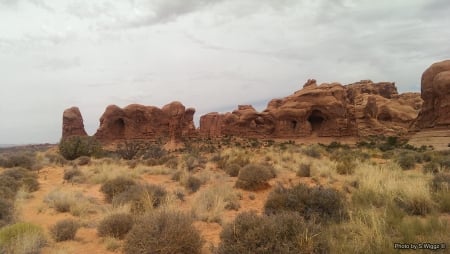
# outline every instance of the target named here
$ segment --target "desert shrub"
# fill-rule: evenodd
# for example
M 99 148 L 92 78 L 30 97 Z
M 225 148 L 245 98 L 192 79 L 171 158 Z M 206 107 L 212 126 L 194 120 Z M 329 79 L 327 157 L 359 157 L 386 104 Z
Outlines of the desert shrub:
M 126 191 L 127 190 L 131 187 L 136 185 L 135 181 L 131 179 L 123 177 L 116 177 L 116 178 L 109 180 L 102 184 L 100 191 L 105 195 L 105 199 L 107 202 L 111 202 L 113 200 L 114 196 Z
M 74 160 L 82 156 L 100 156 L 102 152 L 102 149 L 100 144 L 95 138 L 87 136 L 81 137 L 83 136 L 75 136 L 60 140 L 59 147 L 59 152 L 65 159 L 70 160 Z
M 16 192 L 19 190 L 20 186 L 19 182 L 18 182 L 12 177 L 5 175 L 0 175 L 0 186 L 5 189 L 9 190 L 12 195 L 13 196 L 4 196 L 4 198 L 11 199 L 13 199 Z
M 91 162 L 91 158 L 87 156 L 79 156 L 81 157 L 77 158 L 77 162 L 76 160 L 77 165 L 82 166 L 87 165 Z
M 236 182 L 236 187 L 241 188 L 247 190 L 256 190 L 264 188 L 268 186 L 268 182 L 271 178 L 275 177 L 275 170 L 272 166 L 264 164 L 249 164 L 242 168 L 239 173 L 238 178 Z
M 84 176 L 83 172 L 79 169 L 75 167 L 74 168 L 66 169 L 64 172 L 63 178 L 65 182 L 66 181 L 72 183 L 79 183 L 84 181 Z
M 356 167 L 356 163 L 352 160 L 349 159 L 345 160 L 337 162 L 336 166 L 336 170 L 338 174 L 345 175 L 350 175 L 354 173 Z
M 208 222 L 221 222 L 221 218 L 222 214 L 225 210 L 238 210 L 240 207 L 239 200 L 239 196 L 234 190 L 231 186 L 225 185 L 213 185 L 199 192 L 197 196 L 195 197 L 193 207 L 192 205 L 192 210 L 196 217 L 201 220 Z
M 172 158 L 168 159 L 165 163 L 165 167 L 166 166 L 172 169 L 177 169 L 178 165 L 178 159 L 176 158 Z
M 416 197 L 407 197 L 399 196 L 394 198 L 394 201 L 397 206 L 405 212 L 410 215 L 424 215 L 428 214 L 433 210 L 434 206 L 434 204 L 429 200 L 424 200 L 420 198 Z
M 311 164 L 309 163 L 301 163 L 299 166 L 299 168 L 296 174 L 300 177 L 310 177 L 311 175 Z
M 434 176 L 431 182 L 431 187 L 433 191 L 439 191 L 441 190 L 450 191 L 450 173 L 439 173 Z
M 92 200 L 86 197 L 80 192 L 67 191 L 59 189 L 55 189 L 49 193 L 44 197 L 44 202 L 48 204 L 52 208 L 56 211 L 61 213 L 68 212 L 75 216 L 81 216 L 85 214 L 89 213 L 93 211 Z
M 226 164 L 223 169 L 229 176 L 233 177 L 237 177 L 241 168 L 241 167 L 238 163 L 234 162 L 228 164 Z
M 434 162 L 429 162 L 425 164 L 424 164 L 422 168 L 424 174 L 425 173 L 431 173 L 435 174 L 439 172 L 439 164 Z
M 7 168 L 20 167 L 32 170 L 35 164 L 36 164 L 36 160 L 33 154 L 23 153 L 25 154 L 16 154 L 8 156 L 4 156 L 6 157 L 1 161 L 0 166 Z
M 79 223 L 72 219 L 65 219 L 58 221 L 52 228 L 51 226 L 50 232 L 54 240 L 57 242 L 72 240 L 75 238 L 76 233 L 79 228 Z
M 188 216 L 178 212 L 161 211 L 145 216 L 135 224 L 125 239 L 124 246 L 124 254 L 137 254 L 152 253 L 156 254 L 175 253 L 197 254 L 201 253 L 203 242 L 199 233 L 192 225 L 192 219 Z
M 118 213 L 116 214 L 112 214 L 104 218 L 99 224 L 97 228 L 98 235 L 102 237 L 108 237 L 106 236 L 117 238 L 123 238 L 131 229 L 133 225 L 133 219 L 130 214 L 122 213 Z
M 321 157 L 321 153 L 320 148 L 318 145 L 312 145 L 308 146 L 303 149 L 303 153 L 308 156 L 313 158 L 317 158 L 317 159 Z
M 291 188 L 286 188 L 280 185 L 275 188 L 269 195 L 264 207 L 265 213 L 269 215 L 287 211 L 297 212 L 307 220 L 313 220 L 324 221 L 331 220 L 339 222 L 347 216 L 344 197 L 337 191 L 331 188 L 327 188 L 320 186 L 310 188 L 304 184 L 299 184 Z
M 450 213 L 450 191 L 441 190 L 436 192 L 435 192 L 433 196 L 434 200 L 435 200 L 439 207 L 439 210 L 444 213 Z
M 218 254 L 229 254 L 252 253 L 264 254 L 279 253 L 328 253 L 329 249 L 325 241 L 319 225 L 306 221 L 299 215 L 295 213 L 285 213 L 269 216 L 259 216 L 254 212 L 246 212 L 238 215 L 233 222 L 225 226 L 220 235 L 221 241 L 217 251 Z
M 186 156 L 184 160 L 186 165 L 187 170 L 190 171 L 191 171 L 196 168 L 200 166 L 200 163 L 199 159 L 195 156 L 190 155 Z
M 142 157 L 144 158 L 142 159 L 159 159 L 166 155 L 167 153 L 161 146 L 154 144 L 147 147 L 146 148 L 144 153 Z
M 29 192 L 35 191 L 39 189 L 39 183 L 37 179 L 37 175 L 36 173 L 23 168 L 9 168 L 4 171 L 0 176 L 0 184 L 8 187 L 15 195 L 20 188 L 23 187 Z
M 411 169 L 415 166 L 416 162 L 416 159 L 413 153 L 406 152 L 402 152 L 398 154 L 395 160 L 403 170 L 406 170 Z
M 9 200 L 2 198 L 0 198 L 0 227 L 2 227 L 9 224 L 13 222 L 14 218 L 14 203 Z
M 114 206 L 118 206 L 128 204 L 130 204 L 130 209 L 133 214 L 141 214 L 154 209 L 160 206 L 164 201 L 167 195 L 167 191 L 161 186 L 150 184 L 146 184 L 144 185 L 134 185 L 122 192 L 115 196 L 112 202 Z
M 116 152 L 120 157 L 126 160 L 131 160 L 140 157 L 140 156 L 145 148 L 143 143 L 138 141 L 126 141 L 123 143 L 118 145 Z
M 196 192 L 200 187 L 202 183 L 200 179 L 194 176 L 190 176 L 192 175 L 188 176 L 185 182 L 184 181 L 184 186 L 191 192 Z
M 67 160 L 61 155 L 60 154 L 46 153 L 45 156 L 48 160 L 51 163 L 62 166 L 66 164 L 67 162 Z
M 46 240 L 44 232 L 42 228 L 36 225 L 29 223 L 21 222 L 9 226 L 3 227 L 0 231 L 0 253 L 15 254 L 35 254 L 40 253 L 40 249 L 46 244 Z

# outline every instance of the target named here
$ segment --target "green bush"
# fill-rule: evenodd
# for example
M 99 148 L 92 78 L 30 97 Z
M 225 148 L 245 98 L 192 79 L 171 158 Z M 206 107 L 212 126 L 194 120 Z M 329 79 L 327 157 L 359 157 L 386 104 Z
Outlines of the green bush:
M 145 216 L 135 224 L 125 239 L 124 246 L 124 254 L 143 254 L 147 253 L 158 254 L 176 253 L 183 254 L 197 254 L 201 253 L 203 242 L 199 233 L 192 225 L 192 219 L 188 216 L 178 212 L 160 211 Z
M 131 187 L 136 185 L 136 183 L 134 180 L 122 177 L 119 177 L 109 180 L 102 184 L 100 191 L 105 195 L 105 199 L 107 202 L 111 202 L 115 196 L 121 193 L 126 191 Z
M 143 185 L 135 185 L 131 186 L 126 190 L 118 194 L 113 198 L 112 202 L 114 206 L 118 206 L 126 204 L 131 204 L 131 212 L 134 214 L 142 214 L 155 208 L 159 207 L 164 201 L 167 195 L 167 191 L 162 187 L 157 185 L 149 184 Z
M 50 229 L 50 231 L 52 236 L 55 241 L 58 242 L 72 240 L 75 238 L 76 233 L 79 228 L 79 225 L 75 220 L 71 219 L 64 219 L 59 221 Z
M 247 190 L 255 190 L 262 189 L 268 187 L 268 180 L 276 176 L 275 170 L 272 166 L 264 164 L 249 164 L 242 168 L 239 173 L 238 178 L 236 182 L 236 187 L 241 188 Z
M 74 160 L 82 156 L 100 156 L 102 152 L 102 149 L 100 144 L 95 138 L 87 136 L 81 137 L 83 136 L 74 136 L 61 140 L 59 144 L 59 152 L 65 159 L 70 160 Z
M 416 162 L 416 158 L 414 154 L 409 152 L 400 152 L 402 153 L 398 154 L 395 160 L 403 170 L 406 170 L 411 169 L 415 166 Z
M 133 219 L 131 215 L 123 213 L 118 213 L 116 214 L 112 214 L 104 218 L 99 224 L 97 228 L 98 235 L 102 237 L 106 237 L 123 238 L 131 229 L 133 225 Z
M 166 155 L 167 153 L 161 146 L 154 144 L 156 145 L 151 145 L 147 147 L 146 147 L 145 151 L 143 155 L 143 159 L 160 159 Z
M 320 225 L 305 221 L 301 216 L 295 213 L 285 213 L 269 216 L 259 216 L 254 212 L 245 212 L 238 215 L 233 222 L 225 226 L 220 236 L 221 241 L 216 254 L 233 254 L 250 253 L 261 254 L 284 253 L 288 254 L 307 253 L 328 253 L 329 249 L 321 231 Z
M 0 198 L 0 228 L 13 222 L 14 218 L 14 203 L 9 200 L 2 198 Z
M 309 163 L 301 163 L 299 166 L 299 168 L 296 174 L 300 177 L 310 177 L 311 175 L 311 164 Z
M 269 195 L 265 204 L 265 213 L 269 215 L 284 212 L 297 212 L 307 220 L 325 221 L 330 220 L 339 222 L 347 216 L 344 197 L 337 191 L 331 188 L 327 188 L 320 186 L 310 188 L 304 184 L 300 184 L 290 188 L 286 188 L 280 185 L 275 188 Z
M 35 254 L 40 253 L 40 249 L 46 244 L 46 240 L 43 229 L 36 225 L 29 223 L 20 222 L 9 226 L 3 227 L 0 231 L 0 253 L 11 254 Z

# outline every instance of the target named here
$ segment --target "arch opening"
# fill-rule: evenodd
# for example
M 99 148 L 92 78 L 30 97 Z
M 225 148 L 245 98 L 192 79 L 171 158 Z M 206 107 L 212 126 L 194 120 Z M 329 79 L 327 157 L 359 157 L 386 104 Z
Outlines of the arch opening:
M 320 131 L 321 128 L 324 121 L 325 121 L 325 117 L 321 111 L 317 110 L 313 110 L 308 118 L 308 122 L 310 123 L 312 133 L 316 133 L 316 132 Z
M 125 123 L 123 119 L 122 118 L 118 118 L 113 124 L 111 130 L 114 135 L 114 136 L 119 137 L 123 137 L 124 135 Z
M 291 124 L 291 127 L 294 131 L 297 127 L 298 123 L 296 120 L 292 120 L 290 124 Z

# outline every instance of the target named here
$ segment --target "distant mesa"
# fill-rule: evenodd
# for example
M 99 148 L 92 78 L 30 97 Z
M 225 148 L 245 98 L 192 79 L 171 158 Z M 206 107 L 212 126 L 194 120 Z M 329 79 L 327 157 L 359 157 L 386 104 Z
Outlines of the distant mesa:
M 200 117 L 200 127 L 196 128 L 193 121 L 195 108 L 186 108 L 181 102 L 172 102 L 161 108 L 134 104 L 123 108 L 113 105 L 108 106 L 100 119 L 100 126 L 94 136 L 103 143 L 113 143 L 131 140 L 163 140 L 172 146 L 176 146 L 186 139 L 197 137 L 214 138 L 225 136 L 233 136 L 246 138 L 289 139 L 300 139 L 306 137 L 364 137 L 372 135 L 407 135 L 410 129 L 417 130 L 439 127 L 450 128 L 450 60 L 434 64 L 425 71 L 422 78 L 422 93 L 398 93 L 394 82 L 381 82 L 375 83 L 369 80 L 364 80 L 346 85 L 338 83 L 327 83 L 319 84 L 313 79 L 308 80 L 301 89 L 286 97 L 271 100 L 264 111 L 259 112 L 250 105 L 239 105 L 234 111 L 226 113 L 211 112 Z M 63 138 L 75 135 L 86 135 L 79 109 L 74 107 L 63 112 Z

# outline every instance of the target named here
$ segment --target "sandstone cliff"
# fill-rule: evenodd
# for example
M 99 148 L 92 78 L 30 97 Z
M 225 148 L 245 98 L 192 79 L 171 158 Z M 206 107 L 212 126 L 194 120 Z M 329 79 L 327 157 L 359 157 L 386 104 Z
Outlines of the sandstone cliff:
M 333 137 L 351 136 L 386 135 L 399 135 L 407 133 L 409 125 L 416 118 L 421 106 L 422 101 L 418 93 L 398 94 L 395 84 L 387 82 L 375 83 L 369 80 L 365 80 L 344 86 L 338 83 L 325 84 L 317 85 L 316 80 L 308 80 L 302 89 L 287 97 L 280 99 L 274 99 L 269 102 L 267 108 L 262 112 L 258 112 L 250 105 L 240 105 L 234 112 L 224 114 L 212 113 L 202 116 L 200 120 L 200 135 L 210 137 L 217 137 L 223 135 L 230 135 L 244 137 L 289 138 L 312 136 Z

